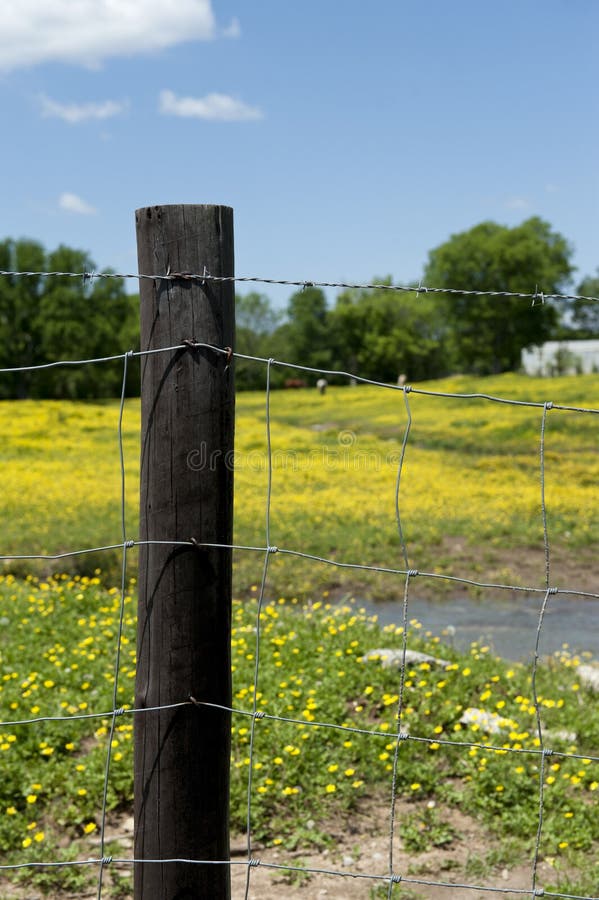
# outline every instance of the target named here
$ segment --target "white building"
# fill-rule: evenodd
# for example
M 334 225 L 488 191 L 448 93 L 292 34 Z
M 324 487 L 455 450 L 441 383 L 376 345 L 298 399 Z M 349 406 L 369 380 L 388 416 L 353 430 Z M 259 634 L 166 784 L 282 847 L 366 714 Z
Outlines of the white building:
M 527 374 L 535 376 L 542 376 L 584 374 L 599 372 L 599 339 L 594 339 L 580 340 L 549 341 L 539 346 L 523 350 L 521 359 L 522 369 Z

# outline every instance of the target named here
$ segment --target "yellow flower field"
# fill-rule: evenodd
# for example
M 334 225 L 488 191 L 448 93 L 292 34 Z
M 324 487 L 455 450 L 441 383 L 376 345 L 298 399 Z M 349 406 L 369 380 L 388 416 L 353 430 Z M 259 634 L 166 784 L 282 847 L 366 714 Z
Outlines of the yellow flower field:
M 478 818 L 491 837 L 494 864 L 533 859 L 541 790 L 545 809 L 538 858 L 569 869 L 574 896 L 591 891 L 587 861 L 596 850 L 597 728 L 591 692 L 576 672 L 585 657 L 562 651 L 539 661 L 533 683 L 529 666 L 494 659 L 489 646 L 475 642 L 464 653 L 444 645 L 416 619 L 380 628 L 362 600 L 403 595 L 406 568 L 422 573 L 410 581 L 410 605 L 421 589 L 439 593 L 464 590 L 446 577 L 545 587 L 544 495 L 551 585 L 598 592 L 598 414 L 557 409 L 557 405 L 599 408 L 599 377 L 539 380 L 510 375 L 476 381 L 462 377 L 418 386 L 408 393 L 371 386 L 272 392 L 269 463 L 265 393 L 240 394 L 237 399 L 235 542 L 287 551 L 270 554 L 266 590 L 258 612 L 264 552 L 236 550 L 232 635 L 233 706 L 230 816 L 234 829 L 245 829 L 250 773 L 252 836 L 269 847 L 324 846 L 329 821 L 387 801 L 392 781 L 408 812 L 396 823 L 406 853 L 417 854 L 433 846 L 453 848 L 470 839 L 451 823 L 449 809 Z M 127 710 L 134 701 L 135 580 L 120 592 L 121 534 L 119 403 L 24 402 L 0 403 L 2 487 L 0 494 L 0 555 L 7 557 L 0 578 L 5 636 L 0 684 L 4 726 L 0 750 L 6 771 L 0 799 L 0 849 L 14 862 L 80 858 L 97 852 L 108 752 L 111 758 L 106 808 L 114 811 L 132 800 L 132 719 L 108 716 L 115 700 Z M 123 419 L 126 539 L 137 538 L 140 403 L 128 400 Z M 401 649 L 405 645 L 449 660 L 442 671 L 425 662 L 407 666 L 402 684 L 395 669 L 381 666 L 381 648 Z M 35 874 L 78 896 L 94 873 L 73 868 Z M 16 559 L 21 554 L 49 554 L 117 544 L 114 550 L 53 561 Z M 491 851 L 459 876 L 466 883 L 491 864 Z M 481 391 L 496 397 L 538 404 L 530 406 L 459 396 Z M 487 735 L 485 716 L 500 717 L 502 736 Z M 99 718 L 48 722 L 44 716 L 73 716 L 100 712 Z M 551 754 L 540 753 L 539 720 L 547 739 Z M 379 566 L 400 572 L 374 572 L 351 566 Z M 267 534 L 268 471 L 273 475 Z M 116 644 L 120 647 L 118 680 L 114 683 Z M 337 602 L 347 592 L 358 601 Z M 252 719 L 252 707 L 268 717 Z M 14 577 L 30 571 L 45 577 Z M 70 847 L 57 847 L 67 833 Z M 41 716 L 35 725 L 18 723 Z
M 544 586 L 545 567 L 541 482 L 541 430 L 544 416 L 544 492 L 552 576 L 587 590 L 599 527 L 598 414 L 555 409 L 557 405 L 599 408 L 599 376 L 583 376 L 546 380 L 510 375 L 484 379 L 460 377 L 416 385 L 410 393 L 371 386 L 329 388 L 323 397 L 313 389 L 273 392 L 270 396 L 272 491 L 269 513 L 270 545 L 342 563 L 454 575 L 476 581 L 496 581 Z M 4 566 L 17 572 L 43 568 L 47 563 L 14 561 L 21 554 L 50 554 L 121 543 L 120 504 L 121 479 L 117 428 L 119 402 L 7 401 L 0 404 L 1 458 L 4 476 L 0 502 L 0 555 L 12 558 Z M 268 474 L 264 392 L 237 396 L 235 543 L 266 547 L 266 493 Z M 323 587 L 367 587 L 374 595 L 398 591 L 397 577 L 337 567 L 284 554 L 271 556 L 270 577 L 288 594 Z M 140 405 L 134 400 L 126 402 L 123 425 L 123 446 L 125 458 L 127 539 L 137 538 Z M 241 550 L 235 554 L 236 590 L 242 594 L 260 577 L 262 556 Z M 119 552 L 73 557 L 66 567 L 89 575 L 98 565 L 113 578 L 119 567 Z M 540 405 L 531 407 L 454 396 L 474 392 Z M 397 495 L 399 463 L 409 415 L 411 419 Z M 544 414 L 543 403 L 554 404 Z

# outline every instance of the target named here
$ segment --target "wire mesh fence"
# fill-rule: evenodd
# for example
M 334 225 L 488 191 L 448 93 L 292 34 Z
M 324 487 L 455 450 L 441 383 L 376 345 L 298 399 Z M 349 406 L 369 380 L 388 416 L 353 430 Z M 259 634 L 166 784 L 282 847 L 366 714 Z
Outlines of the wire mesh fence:
M 252 684 L 244 705 L 225 707 L 236 723 L 248 722 L 244 858 L 227 860 L 173 860 L 205 865 L 226 866 L 245 872 L 242 892 L 246 899 L 252 896 L 258 869 L 277 874 L 328 877 L 334 896 L 345 896 L 345 882 L 364 883 L 364 891 L 382 891 L 390 898 L 405 888 L 446 891 L 448 897 L 461 889 L 474 897 L 492 893 L 591 899 L 599 896 L 546 890 L 541 884 L 542 845 L 550 779 L 549 766 L 557 760 L 580 760 L 587 771 L 599 763 L 599 751 L 581 753 L 544 726 L 544 700 L 537 682 L 544 663 L 540 646 L 552 600 L 557 594 L 598 601 L 599 593 L 570 583 L 558 588 L 553 583 L 553 553 L 546 501 L 546 468 L 548 420 L 555 415 L 577 413 L 594 421 L 599 409 L 586 406 L 512 399 L 483 393 L 454 393 L 375 381 L 354 373 L 312 368 L 282 361 L 232 353 L 230 349 L 192 340 L 157 351 L 132 351 L 98 359 L 63 360 L 37 367 L 2 369 L 0 374 L 58 366 L 90 366 L 121 360 L 123 374 L 117 433 L 120 475 L 120 533 L 114 543 L 96 547 L 81 547 L 55 554 L 35 552 L 0 556 L 0 561 L 70 561 L 84 555 L 118 551 L 122 557 L 117 623 L 113 635 L 112 703 L 110 709 L 61 715 L 12 716 L 3 710 L 0 723 L 0 735 L 20 726 L 35 727 L 50 721 L 67 727 L 75 721 L 95 719 L 107 723 L 102 796 L 98 798 L 98 850 L 94 857 L 64 861 L 32 859 L 0 865 L 0 871 L 94 867 L 97 871 L 96 896 L 106 895 L 106 870 L 112 866 L 129 867 L 169 862 L 165 860 L 138 859 L 109 853 L 108 803 L 117 723 L 153 711 L 183 706 L 208 708 L 216 705 L 196 700 L 182 685 L 180 703 L 140 710 L 131 703 L 121 703 L 119 692 L 131 551 L 144 543 L 132 536 L 126 521 L 127 492 L 123 424 L 128 366 L 151 352 L 172 353 L 179 351 L 206 349 L 265 369 L 264 418 L 265 486 L 263 543 L 226 545 L 237 553 L 251 555 L 260 571 L 256 587 Z M 542 583 L 529 584 L 485 580 L 412 567 L 402 502 L 406 470 L 412 449 L 413 399 L 420 396 L 465 404 L 474 402 L 525 409 L 538 414 L 537 485 L 544 568 Z M 271 373 L 274 367 L 283 367 L 313 376 L 347 378 L 402 399 L 406 424 L 397 430 L 398 452 L 393 503 L 399 565 L 381 565 L 358 559 L 315 554 L 297 546 L 279 546 L 271 509 L 277 488 L 274 478 L 276 451 L 273 429 Z M 398 612 L 399 655 L 397 665 L 399 682 L 394 703 L 393 730 L 358 726 L 342 717 L 337 721 L 267 711 L 261 707 L 262 661 L 270 640 L 265 630 L 265 611 L 270 605 L 271 568 L 274 559 L 301 560 L 316 567 L 388 576 L 397 580 L 402 597 Z M 409 655 L 414 632 L 410 625 L 415 583 L 439 583 L 538 599 L 538 617 L 530 642 L 531 709 L 534 717 L 534 736 L 528 743 L 517 736 L 506 742 L 489 727 L 484 740 L 477 740 L 471 731 L 463 740 L 459 734 L 415 732 L 406 726 L 416 664 Z M 261 727 L 272 722 L 319 734 L 334 734 L 345 740 L 366 736 L 377 748 L 382 740 L 387 748 L 388 802 L 385 830 L 388 860 L 367 867 L 302 864 L 291 856 L 280 861 L 263 852 L 255 810 L 257 797 L 256 778 Z M 412 748 L 426 747 L 445 754 L 493 753 L 510 759 L 534 762 L 537 786 L 536 814 L 530 820 L 531 852 L 527 887 L 511 887 L 429 877 L 410 868 L 410 857 L 399 841 L 398 805 L 404 788 L 400 770 Z M 84 280 L 99 277 L 136 277 L 208 280 L 217 278 L 209 274 L 169 273 L 163 276 L 115 276 L 96 273 L 26 273 L 0 272 L 0 277 L 67 276 Z M 307 286 L 355 287 L 436 293 L 433 288 L 284 281 L 242 277 L 234 280 Z M 542 303 L 548 296 L 537 293 L 511 295 Z M 305 795 L 301 800 L 308 815 L 312 798 Z M 501 299 L 507 292 L 484 292 Z M 568 818 L 562 829 L 567 844 Z M 553 295 L 568 300 L 571 295 Z

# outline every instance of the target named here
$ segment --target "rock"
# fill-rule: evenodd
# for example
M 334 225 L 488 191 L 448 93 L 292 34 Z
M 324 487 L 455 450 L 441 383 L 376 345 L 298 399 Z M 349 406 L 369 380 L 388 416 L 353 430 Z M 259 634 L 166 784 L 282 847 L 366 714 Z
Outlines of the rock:
M 578 666 L 576 671 L 581 682 L 585 686 L 596 692 L 599 692 L 599 667 L 588 664 L 582 664 Z
M 546 744 L 554 740 L 562 741 L 571 744 L 577 742 L 578 737 L 575 732 L 564 730 L 558 730 L 556 731 L 548 731 L 550 732 L 543 731 L 544 743 Z
M 467 708 L 462 714 L 460 721 L 462 724 L 469 725 L 477 724 L 481 732 L 488 734 L 497 734 L 502 732 L 511 731 L 513 727 L 512 721 L 496 714 L 479 708 Z M 545 730 L 543 727 L 542 733 L 544 746 L 551 748 L 551 743 L 557 740 L 569 743 L 575 743 L 578 737 L 574 732 L 564 731 L 566 730 L 557 731 Z
M 510 721 L 503 717 L 479 708 L 467 708 L 462 714 L 460 721 L 462 724 L 471 725 L 476 724 L 482 732 L 489 734 L 496 734 L 512 727 Z
M 394 668 L 401 669 L 404 656 L 403 650 L 395 648 L 379 648 L 367 652 L 363 657 L 365 661 L 380 661 L 383 668 Z M 440 667 L 445 668 L 452 663 L 443 659 L 437 658 L 424 653 L 412 650 L 406 650 L 405 655 L 405 660 L 407 665 L 418 665 L 422 663 L 427 663 L 432 667 Z

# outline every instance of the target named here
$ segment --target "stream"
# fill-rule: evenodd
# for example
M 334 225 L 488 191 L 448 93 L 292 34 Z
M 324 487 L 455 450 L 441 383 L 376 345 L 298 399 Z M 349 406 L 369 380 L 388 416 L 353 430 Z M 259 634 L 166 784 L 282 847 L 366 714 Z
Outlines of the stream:
M 429 600 L 422 598 L 411 600 L 408 607 L 408 620 L 415 619 L 422 623 L 423 628 L 440 637 L 442 642 L 452 644 L 459 649 L 467 649 L 474 640 L 489 646 L 493 654 L 514 661 L 529 661 L 533 658 L 540 611 L 544 596 L 541 592 L 532 596 L 520 596 L 493 602 L 466 597 L 453 600 Z M 540 656 L 547 656 L 567 645 L 571 653 L 589 652 L 599 660 L 599 601 L 556 595 L 551 595 L 544 614 L 539 650 Z M 375 602 L 363 601 L 359 602 L 370 615 L 376 614 L 381 625 L 393 624 L 401 625 L 403 618 L 402 600 Z M 449 627 L 456 630 L 453 635 L 442 634 Z

